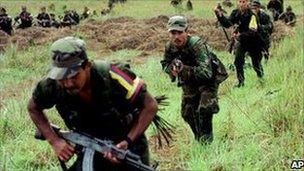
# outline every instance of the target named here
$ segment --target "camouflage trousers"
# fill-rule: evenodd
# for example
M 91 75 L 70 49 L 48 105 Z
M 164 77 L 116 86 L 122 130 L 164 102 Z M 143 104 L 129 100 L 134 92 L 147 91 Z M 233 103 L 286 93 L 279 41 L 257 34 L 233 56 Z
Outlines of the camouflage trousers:
M 199 87 L 183 87 L 183 94 L 181 108 L 182 116 L 184 120 L 188 123 L 193 133 L 194 133 L 195 139 L 204 143 L 207 142 L 212 142 L 213 138 L 213 133 L 212 124 L 213 114 L 218 113 L 219 110 L 217 92 L 219 91 L 217 86 L 211 87 L 213 86 L 201 86 Z
M 94 160 L 94 170 L 99 171 L 123 171 L 139 171 L 138 169 L 131 166 L 127 165 L 124 163 L 118 164 L 120 165 L 113 164 L 109 161 L 105 159 L 102 157 L 103 155 L 99 153 L 95 153 Z M 148 143 L 147 139 L 145 135 L 142 135 L 135 141 L 133 143 L 129 148 L 130 151 L 140 156 L 141 160 L 144 164 L 149 165 L 149 154 Z M 77 159 L 73 165 L 67 170 L 69 171 L 82 171 L 82 167 L 83 155 L 79 155 Z

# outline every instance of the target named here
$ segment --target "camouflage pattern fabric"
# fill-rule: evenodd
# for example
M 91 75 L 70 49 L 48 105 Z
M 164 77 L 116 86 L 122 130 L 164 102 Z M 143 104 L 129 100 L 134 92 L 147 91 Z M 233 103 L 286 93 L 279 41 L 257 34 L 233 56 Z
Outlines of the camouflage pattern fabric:
M 183 90 L 182 105 L 182 116 L 184 119 L 190 126 L 197 140 L 201 140 L 204 142 L 212 141 L 212 120 L 213 114 L 217 113 L 219 109 L 217 97 L 218 86 L 212 79 L 212 73 L 211 58 L 207 55 L 207 51 L 205 43 L 197 37 L 193 37 L 189 36 L 186 44 L 183 49 L 177 49 L 171 42 L 167 43 L 165 51 L 164 58 L 161 62 L 163 70 L 170 76 L 172 77 L 170 69 L 170 65 L 173 60 L 177 57 L 184 64 L 184 68 L 180 74 L 181 80 L 185 83 L 181 85 Z

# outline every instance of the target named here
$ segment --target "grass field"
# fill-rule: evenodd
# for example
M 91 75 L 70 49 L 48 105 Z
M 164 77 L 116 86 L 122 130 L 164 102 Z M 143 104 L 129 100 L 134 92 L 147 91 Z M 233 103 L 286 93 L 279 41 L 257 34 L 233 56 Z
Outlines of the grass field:
M 151 159 L 160 163 L 159 170 L 280 170 L 289 170 L 292 159 L 304 159 L 304 142 L 303 85 L 303 47 L 304 28 L 302 19 L 294 29 L 296 34 L 292 37 L 287 37 L 271 48 L 271 56 L 268 63 L 264 64 L 265 76 L 264 82 L 259 81 L 252 69 L 246 69 L 246 87 L 239 89 L 233 89 L 232 87 L 236 80 L 234 71 L 229 71 L 229 79 L 221 85 L 219 94 L 221 111 L 215 115 L 214 124 L 215 141 L 210 145 L 202 146 L 196 142 L 190 129 L 180 117 L 181 90 L 171 83 L 169 79 L 161 70 L 160 62 L 162 54 L 156 53 L 142 59 L 134 59 L 142 52 L 134 50 L 123 50 L 110 53 L 104 56 L 99 56 L 99 52 L 89 51 L 90 59 L 110 59 L 131 60 L 133 69 L 146 81 L 149 91 L 155 95 L 166 94 L 169 98 L 170 105 L 159 114 L 175 125 L 175 139 L 171 146 L 160 149 L 151 148 Z M 26 106 L 35 84 L 46 74 L 49 67 L 48 49 L 49 44 L 39 46 L 31 46 L 25 50 L 19 50 L 13 45 L 6 49 L 5 53 L 0 53 L 0 171 L 47 170 L 60 170 L 59 164 L 50 146 L 45 142 L 39 142 L 33 138 L 34 126 L 28 116 Z M 151 18 L 161 14 L 170 15 L 180 12 L 188 16 L 192 15 L 203 18 L 213 18 L 212 8 L 216 5 L 217 1 L 194 0 L 194 11 L 188 12 L 175 9 L 169 5 L 169 1 L 165 0 L 136 1 L 129 0 L 126 4 L 117 6 L 109 16 L 97 17 L 95 19 L 104 19 L 121 16 L 130 16 L 136 18 Z M 29 11 L 36 14 L 40 6 L 54 3 L 56 7 L 56 13 L 60 14 L 64 5 L 81 11 L 85 5 L 94 10 L 100 10 L 106 6 L 106 1 L 33 1 L 1 1 L 0 5 L 4 5 L 9 9 L 8 13 L 13 16 L 18 13 L 21 4 L 28 5 Z M 291 4 L 297 15 L 303 15 L 303 1 L 297 0 L 284 1 L 285 5 Z M 55 110 L 49 110 L 47 114 L 53 123 L 63 126 L 63 122 L 57 115 Z M 233 62 L 233 57 L 227 52 L 216 52 L 225 64 Z M 155 134 L 151 128 L 147 132 L 149 136 Z

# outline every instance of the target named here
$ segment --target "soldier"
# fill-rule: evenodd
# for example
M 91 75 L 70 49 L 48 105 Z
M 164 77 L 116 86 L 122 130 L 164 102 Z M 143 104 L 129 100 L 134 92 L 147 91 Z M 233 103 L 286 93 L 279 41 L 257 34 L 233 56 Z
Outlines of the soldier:
M 41 12 L 38 14 L 37 19 L 38 26 L 43 27 L 51 27 L 51 21 L 50 16 L 46 11 L 46 7 L 41 7 Z
M 187 31 L 188 25 L 186 18 L 182 16 L 172 16 L 168 22 L 168 29 L 171 41 L 166 44 L 165 49 L 164 58 L 161 62 L 163 70 L 170 76 L 173 82 L 177 77 L 178 81 L 178 86 L 181 86 L 183 91 L 181 109 L 183 118 L 190 126 L 195 136 L 195 139 L 205 144 L 213 141 L 213 132 L 212 123 L 213 115 L 219 111 L 217 92 L 218 92 L 218 83 L 213 78 L 213 74 L 211 53 L 208 49 L 206 43 L 197 36 L 190 36 Z
M 90 12 L 88 7 L 84 7 L 84 10 L 82 14 L 81 19 L 85 19 L 88 18 L 91 14 L 91 12 Z
M 79 22 L 79 15 L 75 12 L 77 11 L 72 10 L 74 11 L 65 10 L 67 11 L 64 12 L 65 14 L 63 18 L 63 21 L 61 23 L 62 26 L 68 26 L 77 25 Z
M 280 20 L 284 21 L 287 25 L 292 26 L 294 26 L 296 22 L 296 16 L 292 10 L 291 6 L 289 6 L 286 8 L 286 12 L 282 13 L 279 17 Z
M 60 23 L 56 20 L 56 18 L 55 14 L 51 13 L 50 13 L 51 27 L 59 28 L 60 27 Z
M 261 8 L 261 3 L 257 0 L 253 0 L 251 4 L 251 9 L 254 14 L 257 18 L 258 22 L 258 28 L 257 32 L 260 34 L 261 38 L 263 41 L 263 51 L 266 62 L 269 58 L 269 53 L 270 43 L 271 45 L 270 37 L 273 31 L 273 24 L 271 20 L 269 15 L 264 11 Z
M 171 0 L 170 4 L 175 7 L 181 4 L 182 2 L 182 0 Z
M 140 156 L 143 163 L 149 165 L 149 156 L 148 143 L 144 132 L 152 121 L 158 109 L 156 100 L 149 93 L 143 80 L 138 77 L 127 67 L 119 67 L 105 61 L 92 61 L 88 60 L 85 48 L 85 44 L 83 40 L 73 37 L 65 37 L 54 42 L 50 48 L 52 64 L 52 68 L 46 78 L 42 79 L 37 85 L 28 104 L 29 115 L 37 127 L 49 143 L 60 160 L 65 161 L 69 160 L 75 152 L 74 147 L 61 138 L 51 129 L 50 124 L 43 110 L 55 107 L 69 129 L 79 131 L 102 140 L 109 140 L 113 141 L 118 149 L 128 150 Z M 94 170 L 134 170 L 122 162 L 117 160 L 114 153 L 108 152 L 104 154 L 96 154 L 94 157 Z M 72 167 L 73 169 L 77 170 L 81 169 L 83 154 L 78 154 L 78 158 Z M 139 113 L 133 114 L 136 109 Z
M 234 87 L 240 87 L 244 86 L 245 76 L 244 78 L 244 73 L 245 53 L 248 52 L 252 60 L 253 67 L 256 72 L 258 77 L 262 78 L 264 74 L 261 62 L 262 58 L 263 42 L 258 32 L 258 23 L 257 19 L 251 10 L 249 6 L 249 0 L 238 0 L 237 3 L 238 8 L 232 11 L 231 15 L 227 19 L 223 14 L 216 6 L 214 10 L 218 19 L 222 26 L 228 28 L 234 25 L 238 25 L 233 34 L 233 40 L 237 40 L 234 48 L 235 58 L 234 64 L 236 68 L 237 77 L 239 82 Z
M 26 6 L 23 6 L 21 7 L 22 11 L 16 18 L 15 16 L 15 23 L 18 23 L 20 18 L 21 22 L 17 27 L 17 29 L 19 28 L 24 29 L 32 26 L 33 16 L 32 18 L 31 13 L 27 12 L 27 10 Z
M 188 0 L 186 6 L 187 4 L 187 10 L 190 10 L 188 11 L 193 10 L 193 6 L 191 0 Z
M 8 35 L 12 35 L 13 32 L 12 21 L 11 17 L 6 14 L 6 9 L 4 7 L 0 7 L 0 30 L 1 30 L 8 34 Z
M 283 0 L 270 0 L 268 4 L 267 5 L 267 9 L 271 11 L 272 12 L 273 20 L 276 21 L 278 20 L 279 15 L 281 15 L 282 14 L 284 9 L 283 4 Z

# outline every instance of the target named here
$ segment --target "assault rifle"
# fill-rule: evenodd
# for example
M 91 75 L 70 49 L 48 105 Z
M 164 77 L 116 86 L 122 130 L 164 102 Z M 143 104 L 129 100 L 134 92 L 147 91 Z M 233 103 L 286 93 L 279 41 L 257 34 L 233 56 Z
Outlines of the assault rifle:
M 113 152 L 116 156 L 116 158 L 124 162 L 128 165 L 132 166 L 137 169 L 143 171 L 155 171 L 156 167 L 151 167 L 141 162 L 140 156 L 137 155 L 127 150 L 118 149 L 112 142 L 113 141 L 101 140 L 99 139 L 83 133 L 75 131 L 62 131 L 58 126 L 52 125 L 51 124 L 52 129 L 61 137 L 70 143 L 76 145 L 76 149 L 78 147 L 82 148 L 82 151 L 84 151 L 84 155 L 83 159 L 82 168 L 83 171 L 93 171 L 93 164 L 94 166 L 93 159 L 94 155 L 96 151 L 102 153 L 109 152 Z M 45 140 L 45 139 L 41 132 L 37 129 L 35 134 L 35 138 L 41 140 Z M 60 160 L 60 164 L 63 170 L 67 170 L 67 168 L 64 162 Z
M 175 60 L 172 60 L 170 67 L 171 72 L 172 71 L 181 70 L 183 66 L 183 64 L 181 60 L 177 58 L 173 59 Z M 175 82 L 177 77 L 177 86 L 180 86 L 184 84 L 184 82 L 181 78 L 180 76 L 176 76 L 175 78 L 175 76 L 171 76 L 171 82 Z

